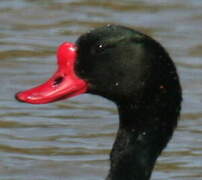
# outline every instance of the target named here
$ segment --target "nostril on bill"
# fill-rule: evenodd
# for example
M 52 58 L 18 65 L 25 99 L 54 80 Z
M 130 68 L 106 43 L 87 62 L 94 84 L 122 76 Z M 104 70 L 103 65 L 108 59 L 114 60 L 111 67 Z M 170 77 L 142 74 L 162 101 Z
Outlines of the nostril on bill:
M 62 82 L 64 78 L 62 77 L 57 77 L 54 81 L 53 85 L 57 85 L 61 83 Z

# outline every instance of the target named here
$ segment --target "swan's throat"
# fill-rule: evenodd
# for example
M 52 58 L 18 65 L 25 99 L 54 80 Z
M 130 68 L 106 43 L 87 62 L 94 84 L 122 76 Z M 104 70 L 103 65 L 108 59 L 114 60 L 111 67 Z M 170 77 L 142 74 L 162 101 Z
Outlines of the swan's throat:
M 161 121 L 166 121 L 166 119 L 159 119 L 162 117 L 158 117 L 159 121 L 157 122 L 155 116 L 148 112 L 143 113 L 133 109 L 133 110 L 121 108 L 119 112 L 120 116 L 120 124 L 116 139 L 112 149 L 110 158 L 111 162 L 111 166 L 109 174 L 106 180 L 149 180 L 156 160 L 159 155 L 168 142 L 173 132 L 174 127 L 170 127 L 169 123 L 164 128 L 164 123 L 158 123 Z M 144 116 L 141 115 L 144 114 Z

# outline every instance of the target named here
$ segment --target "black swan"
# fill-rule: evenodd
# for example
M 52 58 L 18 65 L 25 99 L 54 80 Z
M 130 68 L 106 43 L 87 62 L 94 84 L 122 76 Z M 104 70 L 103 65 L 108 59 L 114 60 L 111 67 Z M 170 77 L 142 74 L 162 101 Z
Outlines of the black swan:
M 119 127 L 116 139 L 110 155 L 110 160 L 111 164 L 109 173 L 106 180 L 149 180 L 156 160 L 170 139 L 177 124 L 177 120 L 180 113 L 182 97 L 181 88 L 178 75 L 174 64 L 167 52 L 157 41 L 146 35 L 126 27 L 115 25 L 108 25 L 93 30 L 81 36 L 75 44 L 66 42 L 61 45 L 58 49 L 57 55 L 58 61 L 58 69 L 54 75 L 45 83 L 37 87 L 16 94 L 17 100 L 24 102 L 35 104 L 47 103 L 85 93 L 89 93 L 102 96 L 116 103 L 119 114 Z

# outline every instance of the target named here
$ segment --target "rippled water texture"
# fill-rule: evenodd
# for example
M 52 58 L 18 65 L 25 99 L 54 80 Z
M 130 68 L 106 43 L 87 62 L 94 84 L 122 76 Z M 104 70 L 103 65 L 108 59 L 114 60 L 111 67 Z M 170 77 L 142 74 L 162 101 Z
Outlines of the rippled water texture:
M 49 77 L 55 70 L 55 49 L 63 41 L 75 41 L 79 35 L 95 27 L 110 23 L 115 23 L 125 25 L 149 34 L 163 44 L 169 52 L 177 65 L 183 87 L 184 99 L 181 120 L 172 140 L 159 159 L 152 176 L 153 180 L 202 180 L 202 174 L 202 54 L 202 1 L 198 0 L 110 0 L 65 0 L 14 0 L 10 1 L 0 0 L 0 7 L 0 135 L 0 180 L 102 180 L 106 176 L 109 166 L 108 157 L 117 129 L 117 114 L 116 107 L 111 102 L 95 96 L 85 95 L 51 104 L 37 106 L 16 102 L 13 96 L 15 92 L 40 83 Z

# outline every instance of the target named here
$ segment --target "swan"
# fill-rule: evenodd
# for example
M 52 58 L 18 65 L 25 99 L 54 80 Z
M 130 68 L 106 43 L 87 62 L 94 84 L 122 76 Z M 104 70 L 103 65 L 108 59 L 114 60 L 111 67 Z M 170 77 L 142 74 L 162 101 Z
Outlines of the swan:
M 65 42 L 59 46 L 57 53 L 58 64 L 58 68 L 54 75 L 45 83 L 30 89 L 16 93 L 16 99 L 22 102 L 37 104 L 53 102 L 58 100 L 75 96 L 85 93 L 99 95 L 112 101 L 117 105 L 119 116 L 119 126 L 114 144 L 110 154 L 110 169 L 106 180 L 149 180 L 151 176 L 156 160 L 171 138 L 176 127 L 180 114 L 182 98 L 182 94 L 180 82 L 176 67 L 169 55 L 159 42 L 146 35 L 130 28 L 118 25 L 107 25 L 95 29 L 80 36 L 75 43 Z

